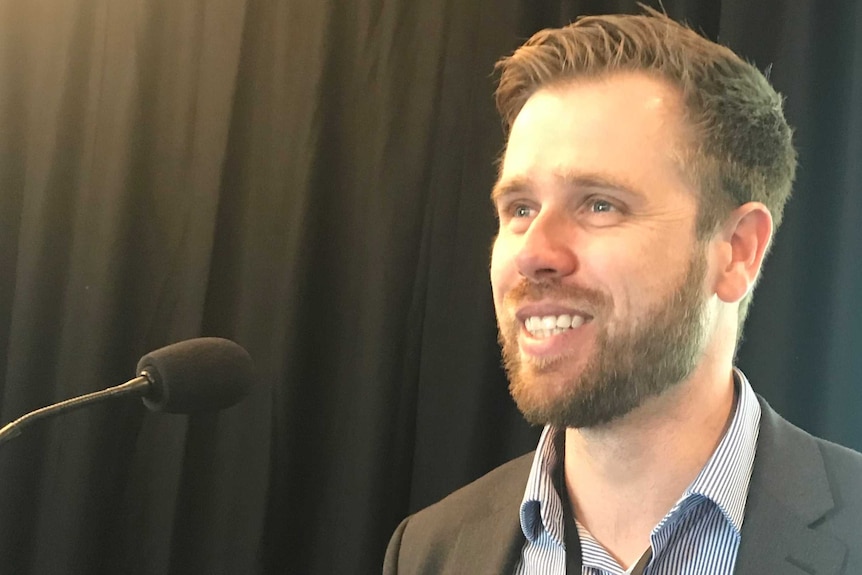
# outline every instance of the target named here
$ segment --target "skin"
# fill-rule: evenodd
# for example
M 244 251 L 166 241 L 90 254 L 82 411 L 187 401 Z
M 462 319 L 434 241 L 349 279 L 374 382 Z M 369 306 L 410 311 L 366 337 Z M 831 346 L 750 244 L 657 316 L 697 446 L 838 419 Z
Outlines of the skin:
M 600 330 L 614 336 L 650 319 L 650 312 L 674 296 L 696 256 L 706 260 L 700 288 L 705 336 L 700 357 L 689 376 L 621 416 L 601 425 L 566 429 L 565 479 L 575 516 L 624 568 L 636 561 L 649 545 L 649 533 L 678 499 L 709 458 L 726 430 L 734 402 L 732 363 L 736 338 L 738 303 L 753 286 L 772 234 L 772 218 L 764 205 L 751 202 L 736 209 L 712 237 L 696 243 L 697 188 L 686 179 L 678 163 L 678 151 L 690 138 L 681 114 L 682 102 L 674 87 L 645 73 L 633 72 L 575 81 L 537 91 L 526 103 L 513 124 L 493 198 L 501 225 L 492 253 L 491 278 L 497 316 L 503 337 L 518 355 L 524 392 L 532 403 L 553 404 L 577 379 L 596 350 Z M 588 318 L 584 326 L 546 338 L 534 338 L 522 325 L 526 315 L 581 314 Z M 524 286 L 550 283 L 569 289 L 524 292 Z M 601 302 L 578 294 L 599 293 Z

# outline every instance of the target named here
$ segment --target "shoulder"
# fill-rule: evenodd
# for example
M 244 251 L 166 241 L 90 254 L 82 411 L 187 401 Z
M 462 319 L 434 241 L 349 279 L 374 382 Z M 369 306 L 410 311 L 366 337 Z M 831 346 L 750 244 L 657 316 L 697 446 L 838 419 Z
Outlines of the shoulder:
M 496 516 L 511 520 L 511 532 L 520 529 L 518 521 L 520 503 L 523 497 L 533 457 L 530 453 L 501 465 L 478 479 L 452 493 L 436 503 L 408 517 L 398 526 L 390 541 L 386 554 L 384 573 L 407 572 L 443 572 L 451 551 L 455 547 L 461 527 L 467 524 L 475 524 Z
M 762 416 L 749 500 L 767 492 L 780 501 L 813 530 L 843 542 L 849 550 L 848 565 L 862 566 L 862 454 L 853 450 L 814 436 L 795 426 L 780 416 L 761 398 Z
M 822 456 L 831 493 L 834 507 L 829 522 L 834 523 L 838 532 L 854 533 L 857 541 L 857 552 L 862 552 L 862 454 L 848 448 L 819 438 L 814 438 Z
M 827 472 L 830 477 L 830 483 L 835 488 L 841 488 L 843 495 L 852 495 L 855 500 L 862 500 L 862 454 L 854 450 L 817 437 L 812 436 L 822 455 Z
M 531 464 L 533 460 L 533 452 L 508 462 L 494 469 L 478 479 L 450 494 L 440 501 L 426 508 L 412 516 L 410 520 L 430 524 L 441 522 L 458 521 L 465 516 L 469 517 L 494 512 L 501 506 L 519 505 L 526 487 Z
M 774 411 L 763 399 L 759 397 L 762 409 L 760 437 L 758 441 L 756 467 L 761 460 L 771 471 L 780 466 L 786 470 L 796 461 L 809 464 L 804 467 L 809 469 L 814 460 L 821 460 L 826 473 L 826 479 L 830 488 L 840 490 L 845 497 L 837 498 L 843 501 L 859 501 L 862 496 L 862 453 L 814 436 L 792 424 Z M 799 487 L 812 487 L 808 484 Z

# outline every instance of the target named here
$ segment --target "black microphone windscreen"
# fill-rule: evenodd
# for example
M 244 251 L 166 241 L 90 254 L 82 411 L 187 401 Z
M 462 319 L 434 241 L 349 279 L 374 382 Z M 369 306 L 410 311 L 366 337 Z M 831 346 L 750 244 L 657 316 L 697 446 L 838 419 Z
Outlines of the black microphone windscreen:
M 186 413 L 218 410 L 234 405 L 247 394 L 253 379 L 252 361 L 246 350 L 234 342 L 226 339 L 208 337 L 188 340 L 169 345 L 144 355 L 137 364 L 137 374 L 142 376 L 145 371 L 152 384 L 151 389 L 143 398 L 144 403 L 152 410 L 174 413 Z

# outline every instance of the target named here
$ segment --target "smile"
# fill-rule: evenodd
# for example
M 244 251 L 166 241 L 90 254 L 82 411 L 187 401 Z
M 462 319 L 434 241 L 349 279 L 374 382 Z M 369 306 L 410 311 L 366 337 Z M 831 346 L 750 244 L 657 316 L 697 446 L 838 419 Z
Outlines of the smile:
M 540 339 L 547 338 L 564 332 L 565 331 L 578 328 L 584 324 L 586 320 L 583 316 L 577 315 L 561 314 L 563 315 L 536 316 L 528 317 L 524 322 L 525 328 L 533 338 Z

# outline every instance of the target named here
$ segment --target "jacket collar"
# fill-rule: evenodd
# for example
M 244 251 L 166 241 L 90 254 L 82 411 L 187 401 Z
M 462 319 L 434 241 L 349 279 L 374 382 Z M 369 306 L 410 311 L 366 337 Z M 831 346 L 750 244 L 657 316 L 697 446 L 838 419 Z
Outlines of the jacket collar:
M 519 505 L 524 492 L 532 459 L 529 455 L 521 458 L 512 469 L 511 480 L 498 482 L 492 489 L 497 493 L 488 493 L 488 499 L 496 503 L 485 512 L 462 524 L 453 550 L 451 566 L 456 570 L 451 572 L 460 574 L 467 573 L 479 575 L 496 575 L 513 572 L 519 558 L 525 539 L 519 521 Z
M 780 573 L 790 575 L 835 575 L 839 573 L 847 552 L 846 546 L 841 542 L 812 528 L 834 505 L 822 456 L 814 438 L 789 423 L 776 414 L 762 398 L 758 398 L 762 409 L 760 433 L 742 530 L 741 542 L 734 573 L 738 575 L 752 575 L 766 573 Z

